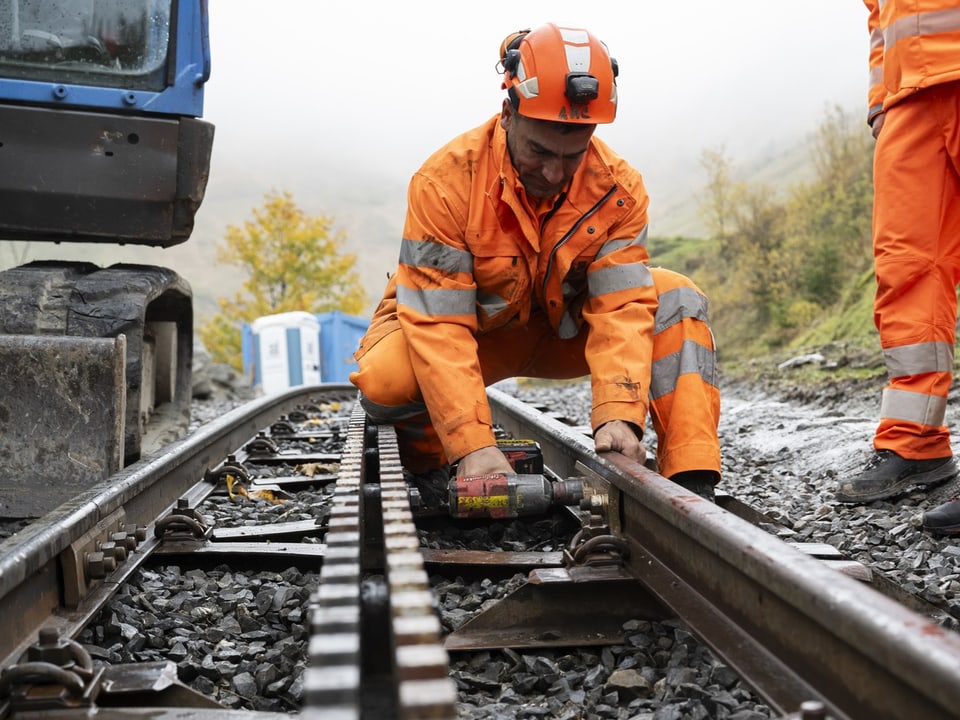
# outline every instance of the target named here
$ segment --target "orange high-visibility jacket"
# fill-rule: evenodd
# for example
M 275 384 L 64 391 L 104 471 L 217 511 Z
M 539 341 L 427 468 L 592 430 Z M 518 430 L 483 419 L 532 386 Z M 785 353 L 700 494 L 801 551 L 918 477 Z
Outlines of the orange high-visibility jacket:
M 871 34 L 870 45 L 870 78 L 868 122 L 892 105 L 920 89 L 947 82 L 960 79 L 960 3 L 956 0 L 863 0 L 870 12 L 868 26 Z
M 494 333 L 498 328 L 524 326 L 535 306 L 546 312 L 559 337 L 574 337 L 584 322 L 591 328 L 585 352 L 592 379 L 594 428 L 615 418 L 644 426 L 648 406 L 656 293 L 649 271 L 646 244 L 648 196 L 639 173 L 595 136 L 562 202 L 538 213 L 530 208 L 508 153 L 505 134 L 498 116 L 453 140 L 430 157 L 411 180 L 400 263 L 373 318 L 359 353 L 389 332 L 401 326 L 410 348 L 412 365 L 432 421 L 448 451 L 473 450 L 491 444 L 490 413 L 473 334 Z

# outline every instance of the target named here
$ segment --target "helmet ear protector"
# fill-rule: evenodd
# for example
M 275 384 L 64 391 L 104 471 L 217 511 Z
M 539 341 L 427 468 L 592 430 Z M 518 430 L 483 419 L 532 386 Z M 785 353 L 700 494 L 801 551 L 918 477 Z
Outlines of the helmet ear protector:
M 506 38 L 501 45 L 501 64 L 505 73 L 516 74 L 517 68 L 520 62 L 520 52 L 519 47 L 521 40 L 531 31 L 528 29 L 513 33 Z
M 616 79 L 619 73 L 618 63 L 608 54 L 605 46 L 585 30 L 562 28 L 550 24 L 536 30 L 522 30 L 511 34 L 501 43 L 500 54 L 504 77 L 502 87 L 507 90 L 512 107 L 522 115 L 539 119 L 575 123 L 604 123 L 613 121 L 616 111 Z

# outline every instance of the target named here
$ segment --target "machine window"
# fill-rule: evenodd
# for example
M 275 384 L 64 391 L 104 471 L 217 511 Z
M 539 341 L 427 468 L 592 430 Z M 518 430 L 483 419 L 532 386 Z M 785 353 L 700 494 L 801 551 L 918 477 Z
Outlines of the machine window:
M 171 0 L 6 0 L 0 3 L 0 76 L 37 80 L 54 79 L 89 84 L 161 90 L 165 79 L 164 69 L 170 44 Z

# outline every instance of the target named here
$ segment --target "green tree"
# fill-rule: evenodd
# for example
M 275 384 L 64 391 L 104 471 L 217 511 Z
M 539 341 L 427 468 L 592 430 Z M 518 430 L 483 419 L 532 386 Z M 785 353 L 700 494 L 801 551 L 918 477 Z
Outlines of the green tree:
M 772 306 L 781 284 L 777 258 L 782 242 L 782 209 L 775 201 L 771 190 L 764 186 L 753 187 L 734 179 L 734 168 L 724 149 L 703 151 L 700 162 L 708 177 L 700 211 L 710 233 L 707 257 L 693 278 L 709 295 L 714 330 L 721 345 L 729 345 L 736 338 L 749 337 L 759 329 L 768 326 L 776 312 Z
M 834 107 L 828 111 L 808 152 L 814 178 L 809 182 L 788 187 L 746 183 L 735 179 L 734 168 L 721 149 L 703 152 L 700 164 L 708 174 L 700 209 L 710 233 L 709 242 L 701 249 L 702 259 L 693 277 L 710 298 L 711 317 L 718 342 L 731 355 L 747 356 L 790 344 L 823 320 L 862 291 L 862 280 L 872 267 L 871 236 L 873 140 L 864 123 Z M 839 326 L 825 339 L 843 339 L 848 325 Z M 859 319 L 859 324 L 869 324 L 869 315 Z
M 700 164 L 707 174 L 708 179 L 700 205 L 699 211 L 713 239 L 724 242 L 728 239 L 728 232 L 737 204 L 745 189 L 744 184 L 735 182 L 732 178 L 732 164 L 726 153 L 725 146 L 715 149 L 706 149 L 701 154 Z
M 233 298 L 218 298 L 219 311 L 199 326 L 198 334 L 214 361 L 227 363 L 242 370 L 241 345 L 241 326 L 261 316 L 292 311 L 306 311 L 314 314 L 338 310 L 348 314 L 358 314 L 366 304 L 366 295 L 355 271 L 356 255 L 341 253 L 346 237 L 343 232 L 334 230 L 334 218 L 326 216 L 309 217 L 294 203 L 290 193 L 268 194 L 262 207 L 253 210 L 253 217 L 241 226 L 228 226 L 224 241 L 217 249 L 217 262 L 239 267 L 246 278 Z
M 767 327 L 773 323 L 778 323 L 784 314 L 784 304 L 786 300 L 786 276 L 788 272 L 784 250 L 785 235 L 784 230 L 785 212 L 783 206 L 775 200 L 771 189 L 764 185 L 758 185 L 745 194 L 736 215 L 736 252 L 732 254 L 736 258 L 734 278 L 749 295 L 752 307 L 751 315 L 758 327 Z
M 826 308 L 834 304 L 842 296 L 848 279 L 872 267 L 871 223 L 873 198 L 872 181 L 872 165 L 874 141 L 862 119 L 855 119 L 838 108 L 832 108 L 821 125 L 812 152 L 817 175 L 816 180 L 794 191 L 789 210 L 798 241 L 804 248 L 799 260 L 802 264 L 797 291 L 808 300 Z

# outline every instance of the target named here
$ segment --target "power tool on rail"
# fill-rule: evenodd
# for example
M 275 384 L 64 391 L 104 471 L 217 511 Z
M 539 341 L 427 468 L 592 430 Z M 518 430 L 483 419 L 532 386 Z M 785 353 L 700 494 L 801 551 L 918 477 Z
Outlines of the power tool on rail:
M 519 516 L 544 514 L 552 507 L 558 505 L 578 505 L 583 497 L 582 482 L 578 479 L 552 480 L 545 476 L 542 454 L 539 446 L 535 441 L 525 440 L 502 439 L 497 441 L 497 447 L 504 453 L 514 472 L 450 478 L 448 487 L 449 495 L 448 506 L 450 515 L 457 518 L 514 518 Z

